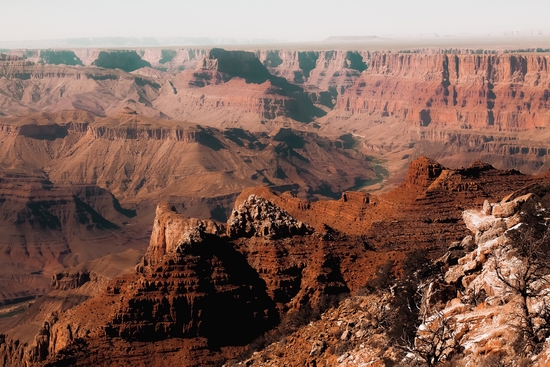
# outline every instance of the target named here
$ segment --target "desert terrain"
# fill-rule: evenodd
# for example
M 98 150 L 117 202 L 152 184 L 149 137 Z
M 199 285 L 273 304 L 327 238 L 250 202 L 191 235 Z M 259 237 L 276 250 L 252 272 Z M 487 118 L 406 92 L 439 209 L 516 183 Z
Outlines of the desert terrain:
M 300 365 L 392 365 L 413 356 L 420 362 L 422 351 L 410 344 L 397 346 L 393 332 L 399 321 L 408 325 L 408 337 L 422 343 L 423 332 L 450 320 L 463 326 L 457 348 L 444 346 L 438 358 L 448 362 L 458 354 L 475 365 L 495 354 L 510 361 L 521 355 L 543 364 L 549 349 L 543 342 L 545 320 L 530 323 L 530 351 L 506 348 L 514 336 L 504 325 L 514 319 L 514 308 L 523 307 L 525 319 L 534 319 L 535 302 L 547 302 L 541 291 L 528 300 L 514 298 L 501 272 L 529 258 L 508 247 L 507 232 L 544 239 L 544 228 L 537 226 L 537 233 L 518 231 L 519 223 L 546 222 L 550 139 L 550 50 L 518 39 L 499 42 L 450 40 L 445 48 L 431 39 L 396 41 L 333 38 L 317 44 L 206 47 L 14 49 L 0 53 L 0 299 L 0 361 L 9 366 L 118 365 Z M 492 325 L 503 329 L 500 335 L 485 336 L 489 324 L 479 319 L 498 312 L 508 315 Z M 404 300 L 379 287 L 406 287 L 406 293 L 420 284 L 423 291 Z M 491 299 L 482 302 L 485 312 L 464 297 L 476 298 L 481 288 Z M 404 301 L 424 304 L 401 321 Z M 390 319 L 393 324 L 363 326 L 379 317 Z M 501 258 L 490 257 L 488 247 L 502 254 Z M 420 257 L 429 272 L 420 274 Z M 419 283 L 401 283 L 415 275 Z

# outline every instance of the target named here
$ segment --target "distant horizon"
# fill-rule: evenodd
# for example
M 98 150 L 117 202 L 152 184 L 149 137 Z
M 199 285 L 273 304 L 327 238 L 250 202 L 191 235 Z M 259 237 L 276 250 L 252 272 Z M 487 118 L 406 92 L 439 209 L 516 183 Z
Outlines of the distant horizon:
M 133 37 L 117 36 L 95 37 L 78 37 L 55 39 L 18 40 L 12 41 L 0 41 L 0 50 L 34 49 L 107 48 L 125 48 L 190 47 L 217 47 L 233 49 L 268 48 L 272 46 L 296 46 L 311 47 L 315 49 L 344 48 L 394 49 L 413 48 L 445 48 L 449 47 L 498 49 L 507 48 L 550 48 L 550 29 L 545 30 L 536 29 L 523 31 L 505 32 L 495 32 L 488 34 L 466 34 L 446 35 L 430 34 L 408 35 L 370 35 L 348 36 L 336 35 L 321 39 L 306 41 L 279 40 L 275 39 L 216 37 Z
M 281 43 L 310 42 L 319 42 L 330 37 L 351 37 L 372 36 L 385 37 L 396 35 L 409 38 L 418 35 L 436 35 L 440 36 L 464 34 L 486 35 L 518 32 L 548 28 L 547 16 L 550 12 L 550 0 L 524 0 L 519 10 L 517 2 L 510 0 L 464 0 L 459 3 L 437 0 L 388 0 L 384 2 L 369 0 L 340 0 L 335 6 L 334 2 L 326 0 L 280 0 L 276 3 L 259 0 L 204 0 L 199 2 L 187 0 L 158 0 L 153 3 L 143 0 L 96 0 L 93 4 L 70 0 L 19 0 L 3 2 L 0 6 L 0 42 L 15 42 L 77 38 L 130 37 L 170 38 L 175 37 L 276 40 Z

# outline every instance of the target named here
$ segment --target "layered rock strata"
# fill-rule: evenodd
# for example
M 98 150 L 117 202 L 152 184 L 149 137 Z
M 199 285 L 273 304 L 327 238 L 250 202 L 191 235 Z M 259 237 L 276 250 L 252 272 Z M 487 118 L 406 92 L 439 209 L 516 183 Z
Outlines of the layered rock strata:
M 550 168 L 545 147 L 550 123 L 548 96 L 548 54 L 481 54 L 423 53 L 373 53 L 369 62 L 369 67 L 339 99 L 337 104 L 327 119 L 332 126 L 353 131 L 364 137 L 366 149 L 385 154 L 394 162 L 404 157 L 427 155 L 444 163 L 456 167 L 469 164 L 476 159 L 482 159 L 501 168 L 514 168 L 529 172 L 542 172 Z

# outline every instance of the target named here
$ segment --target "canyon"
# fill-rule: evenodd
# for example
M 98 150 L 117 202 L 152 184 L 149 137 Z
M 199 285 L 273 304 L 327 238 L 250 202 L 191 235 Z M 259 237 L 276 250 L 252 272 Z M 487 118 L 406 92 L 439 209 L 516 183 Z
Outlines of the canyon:
M 217 365 L 225 361 L 246 358 L 248 344 L 261 335 L 268 336 L 288 323 L 297 322 L 308 309 L 322 312 L 343 293 L 363 298 L 365 284 L 375 277 L 381 265 L 390 264 L 396 275 L 407 271 L 407 258 L 425 250 L 433 260 L 444 256 L 449 243 L 460 243 L 467 227 L 484 225 L 482 221 L 474 219 L 463 209 L 488 207 L 494 214 L 487 218 L 511 217 L 526 200 L 525 192 L 535 191 L 543 199 L 549 183 L 548 178 L 523 175 L 513 171 L 500 171 L 486 164 L 477 163 L 465 169 L 449 170 L 424 156 L 411 163 L 405 182 L 392 192 L 377 196 L 346 191 L 339 200 L 309 202 L 287 193 L 280 194 L 263 187 L 248 189 L 238 198 L 226 224 L 180 215 L 170 203 L 160 203 L 157 207 L 148 249 L 133 271 L 121 275 L 119 271 L 106 275 L 92 267 L 76 269 L 52 278 L 52 293 L 30 307 L 22 318 L 6 331 L 0 345 L 1 358 L 9 365 L 129 365 L 137 363 L 159 366 L 178 361 L 188 366 Z M 327 347 L 306 357 L 299 353 L 309 353 L 310 345 L 307 350 L 294 349 L 294 358 L 332 364 L 338 356 L 322 354 Z M 507 196 L 499 205 L 509 208 L 507 212 L 486 203 L 498 201 L 503 196 Z M 60 311 L 53 306 L 58 298 L 67 299 Z M 505 224 L 510 228 L 522 220 L 514 218 Z M 257 353 L 252 361 L 262 359 Z
M 225 221 L 229 215 L 230 205 L 243 188 L 263 184 L 282 191 L 293 187 L 303 197 L 332 196 L 374 176 L 372 165 L 361 152 L 344 148 L 344 142 L 323 137 L 313 132 L 305 132 L 283 127 L 269 135 L 236 128 L 220 130 L 191 123 L 142 116 L 127 107 L 119 113 L 107 118 L 76 110 L 51 113 L 46 112 L 0 119 L 2 174 L 0 184 L 3 237 L 2 242 L 4 267 L 1 271 L 3 302 L 42 294 L 47 290 L 50 277 L 64 267 L 75 266 L 109 254 L 134 249 L 144 252 L 156 202 L 165 199 L 174 200 L 182 212 Z
M 100 116 L 111 116 L 127 106 L 145 116 L 189 121 L 220 128 L 242 128 L 252 131 L 271 131 L 281 125 L 306 130 L 321 131 L 326 135 L 337 137 L 351 132 L 363 152 L 384 160 L 392 174 L 401 179 L 410 160 L 421 155 L 429 156 L 449 166 L 460 167 L 481 159 L 500 168 L 515 168 L 527 173 L 540 173 L 548 169 L 546 142 L 548 119 L 548 57 L 544 52 L 503 50 L 429 49 L 378 51 L 359 50 L 311 51 L 261 49 L 248 52 L 214 49 L 177 48 L 173 49 L 144 49 L 122 51 L 85 49 L 51 51 L 41 50 L 11 50 L 2 60 L 1 113 L 5 115 L 19 115 L 30 112 L 66 109 L 82 109 Z
M 464 355 L 456 349 L 442 355 L 442 361 L 460 355 L 475 366 L 494 354 L 512 362 L 519 352 L 504 346 L 516 340 L 505 326 L 525 303 L 530 316 L 533 305 L 513 299 L 495 284 L 495 261 L 503 260 L 508 272 L 525 259 L 515 253 L 508 236 L 518 232 L 518 224 L 546 221 L 549 164 L 550 88 L 547 51 L 528 50 L 415 49 L 411 50 L 337 50 L 181 48 L 134 49 L 11 50 L 0 54 L 0 283 L 0 333 L 0 361 L 11 366 L 114 365 L 277 365 L 306 363 L 311 366 L 407 363 L 423 363 L 422 351 L 412 344 L 396 346 L 395 324 L 384 324 L 385 317 L 399 319 L 404 300 L 395 295 L 396 286 L 423 308 L 402 321 L 411 340 L 422 343 L 425 334 L 450 320 L 460 324 Z M 542 364 L 548 349 L 539 340 L 520 355 Z M 494 322 L 503 335 L 485 335 L 489 324 L 478 318 L 504 311 L 506 315 Z M 1 317 L 23 303 L 29 307 L 13 317 Z M 491 299 L 471 305 L 481 288 Z M 537 233 L 524 233 L 540 239 L 545 228 L 536 225 Z M 422 294 L 409 295 L 413 286 L 421 286 Z

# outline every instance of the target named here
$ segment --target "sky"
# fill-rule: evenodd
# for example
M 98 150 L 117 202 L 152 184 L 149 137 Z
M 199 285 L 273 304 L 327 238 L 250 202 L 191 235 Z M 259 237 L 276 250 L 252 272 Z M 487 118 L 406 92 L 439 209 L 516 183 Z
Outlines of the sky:
M 331 36 L 408 35 L 436 33 L 440 35 L 465 33 L 480 34 L 492 32 L 545 28 L 550 29 L 550 0 L 365 0 L 193 0 L 0 0 L 0 41 L 33 40 L 87 37 L 190 37 L 274 39 L 284 41 L 319 41 Z

